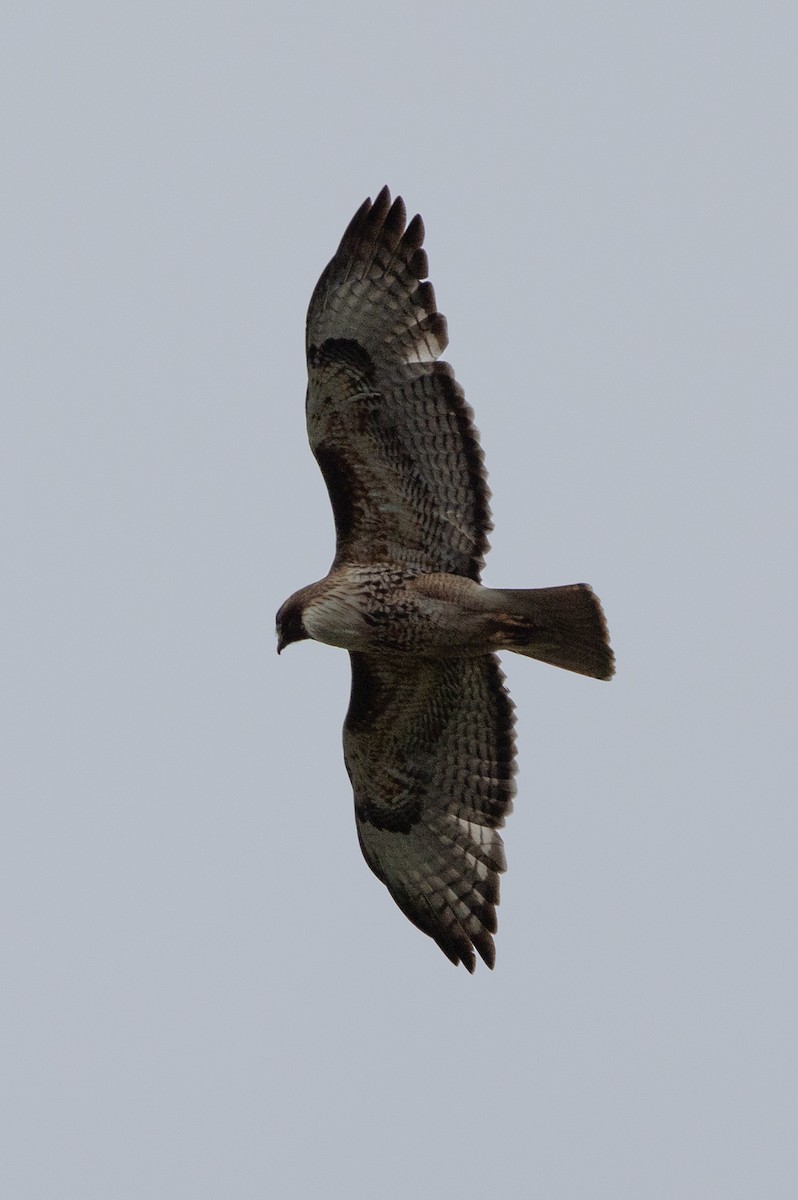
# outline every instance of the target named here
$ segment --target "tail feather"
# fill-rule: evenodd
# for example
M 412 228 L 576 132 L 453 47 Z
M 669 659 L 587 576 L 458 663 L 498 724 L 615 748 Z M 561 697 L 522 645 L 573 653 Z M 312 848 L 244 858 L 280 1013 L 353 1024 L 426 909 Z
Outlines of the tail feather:
M 494 590 L 500 614 L 500 647 L 569 670 L 600 679 L 610 679 L 614 673 L 614 655 L 609 643 L 608 629 L 599 600 L 587 584 L 577 584 L 540 589 Z

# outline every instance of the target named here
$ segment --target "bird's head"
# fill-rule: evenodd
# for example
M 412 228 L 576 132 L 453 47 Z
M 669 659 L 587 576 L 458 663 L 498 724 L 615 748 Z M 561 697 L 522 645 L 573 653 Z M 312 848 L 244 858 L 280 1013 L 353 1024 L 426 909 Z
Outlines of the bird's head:
M 297 593 L 284 602 L 278 611 L 276 617 L 277 651 L 279 655 L 284 648 L 292 643 L 309 638 L 309 635 L 303 623 L 303 605 L 301 597 L 301 593 Z

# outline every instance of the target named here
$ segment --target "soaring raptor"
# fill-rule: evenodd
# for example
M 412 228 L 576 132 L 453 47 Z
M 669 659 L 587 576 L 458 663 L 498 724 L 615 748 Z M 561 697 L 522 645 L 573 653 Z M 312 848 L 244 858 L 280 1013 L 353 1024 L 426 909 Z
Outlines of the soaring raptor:
M 495 652 L 508 650 L 595 678 L 610 679 L 614 660 L 600 603 L 587 584 L 527 590 L 492 590 L 479 584 L 491 526 L 488 485 L 472 413 L 449 364 L 438 359 L 448 343 L 446 320 L 438 311 L 423 244 L 424 226 L 418 214 L 407 224 L 404 202 L 385 189 L 358 209 L 314 291 L 306 320 L 308 383 L 306 411 L 309 440 L 329 491 L 336 528 L 336 552 L 329 574 L 292 595 L 276 614 L 278 650 L 308 637 L 349 651 L 352 670 L 351 697 L 343 733 L 345 763 L 353 786 L 358 837 L 366 861 L 408 918 L 435 941 L 451 961 L 475 970 L 475 949 L 490 968 L 494 965 L 499 876 L 506 865 L 500 830 L 511 809 L 516 769 L 513 708 Z

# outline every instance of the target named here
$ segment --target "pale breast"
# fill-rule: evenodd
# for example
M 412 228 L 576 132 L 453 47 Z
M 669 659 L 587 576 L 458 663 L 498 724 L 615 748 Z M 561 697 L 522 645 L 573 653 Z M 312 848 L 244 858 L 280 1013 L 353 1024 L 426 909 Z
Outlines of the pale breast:
M 386 564 L 375 567 L 348 566 L 338 569 L 313 589 L 315 594 L 303 609 L 303 625 L 312 639 L 349 650 L 394 652 L 446 657 L 485 652 L 491 648 L 485 637 L 485 617 L 474 604 L 474 596 L 482 590 L 471 581 L 449 576 L 416 576 Z
M 337 588 L 330 590 L 309 603 L 303 613 L 303 623 L 310 637 L 319 642 L 350 650 L 359 649 L 368 644 L 369 626 L 365 618 L 361 595 L 354 591 L 347 592 Z

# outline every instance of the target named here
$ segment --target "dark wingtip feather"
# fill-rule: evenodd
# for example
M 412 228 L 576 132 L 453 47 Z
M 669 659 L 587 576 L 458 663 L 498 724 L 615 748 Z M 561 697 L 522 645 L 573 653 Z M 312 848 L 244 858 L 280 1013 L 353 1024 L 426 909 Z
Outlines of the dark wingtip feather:
M 494 940 L 490 933 L 486 932 L 483 934 L 477 935 L 474 939 L 475 946 L 485 964 L 489 969 L 493 970 L 495 966 L 496 954 Z
M 369 214 L 370 224 L 373 228 L 377 228 L 383 224 L 392 206 L 390 192 L 386 184 L 380 191 L 376 197 Z M 396 203 L 404 207 L 400 196 Z
M 399 242 L 405 228 L 406 218 L 406 209 L 402 196 L 397 196 L 384 217 L 382 228 L 383 236 L 393 249 Z
M 425 235 L 425 230 L 424 223 L 420 214 L 416 214 L 409 223 L 401 241 L 404 248 L 410 251 L 416 251 L 422 246 Z
M 461 933 L 456 934 L 450 930 L 447 935 L 439 936 L 432 935 L 434 940 L 449 961 L 455 966 L 463 965 L 470 974 L 474 974 L 476 967 L 476 957 L 470 939 Z
M 401 213 L 402 229 L 406 215 L 402 198 L 398 196 L 392 205 L 390 190 L 386 184 L 377 194 L 373 202 L 369 196 L 365 199 L 346 227 L 339 246 L 339 253 L 356 245 L 369 231 L 373 234 L 383 223 L 388 215 L 393 209 L 397 209 L 397 216 Z
M 347 226 L 341 239 L 339 250 L 348 246 L 356 242 L 360 235 L 361 229 L 372 209 L 372 202 L 370 197 L 367 197 L 355 213 Z
M 426 252 L 423 248 L 419 247 L 412 250 L 412 255 L 409 261 L 409 269 L 414 276 L 419 280 L 423 280 L 427 278 L 429 274 L 428 258 Z

